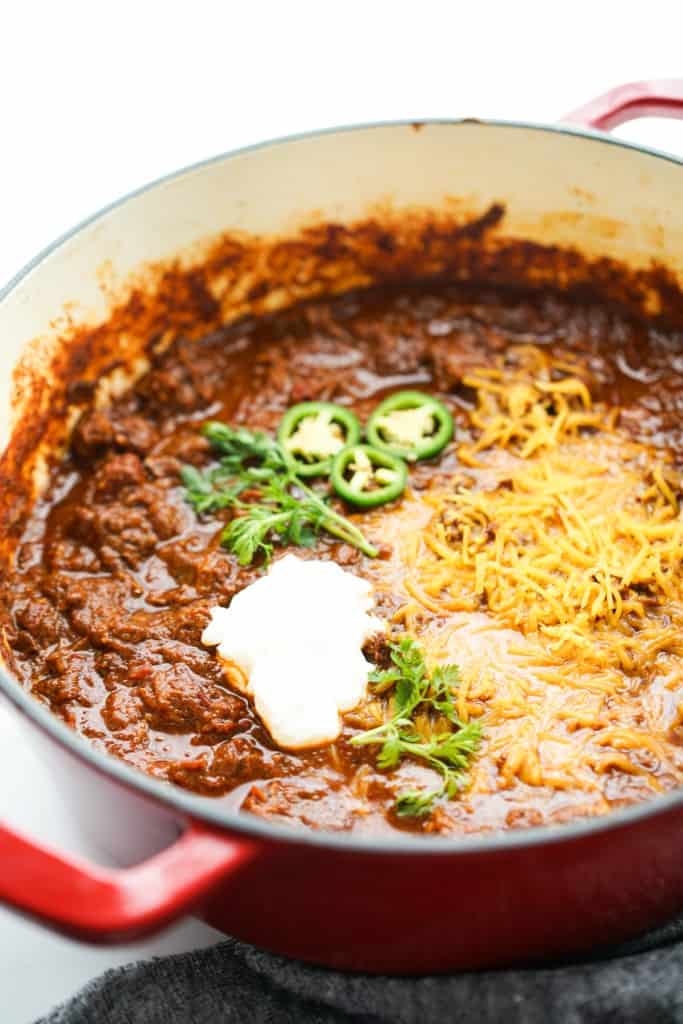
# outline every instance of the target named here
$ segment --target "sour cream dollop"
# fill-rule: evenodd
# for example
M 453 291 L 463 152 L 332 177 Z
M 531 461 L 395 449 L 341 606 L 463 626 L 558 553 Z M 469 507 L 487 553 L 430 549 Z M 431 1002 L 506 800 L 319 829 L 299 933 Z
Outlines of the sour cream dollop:
M 305 560 L 289 554 L 273 564 L 268 573 L 237 594 L 228 607 L 211 608 L 211 619 L 202 636 L 203 644 L 217 647 L 218 657 L 238 667 L 247 679 L 245 691 L 252 698 L 257 712 L 278 746 L 296 750 L 335 741 L 341 730 L 340 713 L 354 708 L 366 697 L 368 672 L 373 668 L 361 651 L 366 639 L 386 628 L 381 620 L 373 615 L 374 597 L 371 584 L 330 561 Z

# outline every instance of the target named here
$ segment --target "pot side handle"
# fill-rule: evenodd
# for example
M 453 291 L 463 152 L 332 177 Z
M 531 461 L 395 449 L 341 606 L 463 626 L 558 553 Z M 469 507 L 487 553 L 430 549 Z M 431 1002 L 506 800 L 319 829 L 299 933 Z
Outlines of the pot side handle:
M 173 844 L 144 862 L 127 869 L 110 869 L 92 865 L 81 859 L 67 857 L 35 842 L 0 824 L 0 900 L 72 937 L 105 944 L 128 941 L 159 930 L 197 905 L 222 880 L 251 860 L 256 852 L 256 844 L 220 834 L 191 823 Z
M 663 79 L 626 83 L 611 90 L 560 118 L 562 123 L 576 124 L 603 131 L 608 131 L 625 122 L 642 117 L 655 116 L 674 118 L 683 118 L 683 79 Z

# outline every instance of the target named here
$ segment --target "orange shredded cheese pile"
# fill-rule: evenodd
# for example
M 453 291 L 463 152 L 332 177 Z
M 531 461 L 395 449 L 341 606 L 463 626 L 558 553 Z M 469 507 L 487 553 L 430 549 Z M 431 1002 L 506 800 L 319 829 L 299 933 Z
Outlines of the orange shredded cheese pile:
M 516 469 L 489 492 L 462 487 L 440 499 L 440 511 L 424 537 L 431 554 L 418 568 L 421 588 L 431 596 L 447 595 L 450 601 L 462 600 L 465 607 L 480 604 L 527 634 L 539 632 L 551 640 L 550 648 L 568 657 L 634 671 L 637 658 L 649 660 L 661 649 L 677 643 L 674 630 L 661 624 L 661 610 L 652 615 L 653 597 L 660 604 L 679 596 L 678 572 L 683 554 L 683 529 L 674 495 L 661 466 L 640 466 L 638 446 L 610 439 L 597 446 L 585 441 L 542 456 Z M 654 646 L 637 633 L 660 624 Z
M 616 410 L 607 414 L 601 409 L 594 409 L 590 392 L 584 377 L 585 370 L 580 364 L 564 360 L 552 360 L 536 346 L 526 345 L 516 348 L 514 365 L 482 368 L 464 377 L 462 383 L 476 391 L 477 406 L 470 414 L 471 424 L 480 435 L 472 445 L 459 447 L 458 455 L 462 463 L 476 466 L 480 464 L 475 457 L 477 453 L 494 448 L 516 450 L 522 459 L 527 459 L 542 448 L 554 448 L 562 441 L 579 436 L 581 431 L 590 428 L 613 429 Z
M 517 368 L 507 379 L 503 370 L 474 374 L 465 381 L 477 390 L 477 406 L 470 419 L 480 435 L 472 445 L 462 447 L 458 457 L 493 472 L 493 486 L 477 488 L 470 477 L 431 498 L 437 512 L 423 535 L 427 551 L 416 564 L 408 585 L 414 596 L 426 598 L 432 610 L 464 610 L 482 608 L 526 634 L 540 634 L 554 653 L 605 669 L 617 667 L 627 672 L 639 671 L 661 650 L 683 650 L 673 621 L 683 597 L 679 576 L 683 550 L 683 526 L 677 500 L 678 479 L 664 458 L 616 430 L 613 415 L 594 407 L 586 383 L 576 375 L 547 380 L 530 378 Z
M 488 794 L 526 784 L 545 794 L 574 793 L 569 803 L 552 814 L 600 813 L 610 808 L 610 778 L 616 773 L 625 780 L 617 790 L 633 800 L 640 786 L 654 792 L 683 780 L 683 754 L 669 733 L 683 713 L 683 527 L 678 504 L 679 482 L 668 453 L 635 442 L 618 424 L 616 411 L 593 402 L 590 380 L 581 364 L 556 360 L 538 348 L 520 346 L 493 367 L 468 374 L 463 383 L 474 391 L 469 437 L 457 448 L 458 468 L 450 482 L 408 497 L 392 529 L 398 550 L 393 571 L 385 562 L 377 574 L 400 573 L 405 600 L 393 615 L 395 623 L 420 637 L 430 660 L 459 662 L 463 679 L 456 698 L 461 718 L 483 717 L 485 742 L 466 801 L 471 806 Z

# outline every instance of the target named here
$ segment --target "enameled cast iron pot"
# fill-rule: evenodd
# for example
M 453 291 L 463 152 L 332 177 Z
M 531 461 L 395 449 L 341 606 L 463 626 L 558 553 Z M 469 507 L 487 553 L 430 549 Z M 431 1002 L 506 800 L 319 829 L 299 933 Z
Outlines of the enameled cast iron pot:
M 29 723 L 31 743 L 41 743 L 84 826 L 119 869 L 104 869 L 45 848 L 7 828 L 0 828 L 0 899 L 68 934 L 97 942 L 114 942 L 153 932 L 186 912 L 198 913 L 218 929 L 273 951 L 347 970 L 411 973 L 500 965 L 576 953 L 637 934 L 683 909 L 683 790 L 601 818 L 563 826 L 461 840 L 396 837 L 372 840 L 329 834 L 302 834 L 247 816 L 226 813 L 217 803 L 162 784 L 94 750 L 21 689 L 9 670 L 0 672 L 0 688 Z M 97 215 L 44 252 L 5 289 L 0 302 L 0 407 L 9 408 L 22 381 L 11 373 L 29 339 L 48 337 L 65 324 L 55 319 L 68 301 L 71 321 L 101 318 L 108 311 L 100 283 L 103 264 L 120 277 L 152 261 L 168 258 L 219 229 L 286 234 L 305 213 L 347 224 L 387 197 L 399 208 L 438 206 L 446 195 L 462 197 L 479 209 L 503 202 L 507 229 L 518 237 L 575 248 L 590 257 L 608 256 L 642 268 L 655 259 L 683 281 L 683 170 L 680 160 L 608 139 L 601 131 L 640 114 L 683 115 L 683 81 L 622 86 L 567 118 L 562 127 L 470 121 L 374 125 L 306 135 L 222 156 L 148 186 Z

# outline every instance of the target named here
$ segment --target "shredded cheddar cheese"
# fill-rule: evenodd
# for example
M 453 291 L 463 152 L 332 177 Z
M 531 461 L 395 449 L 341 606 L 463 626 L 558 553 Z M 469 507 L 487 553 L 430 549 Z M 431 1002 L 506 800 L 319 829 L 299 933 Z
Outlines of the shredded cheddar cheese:
M 394 622 L 418 635 L 431 662 L 456 661 L 462 669 L 457 711 L 463 720 L 483 717 L 485 741 L 467 800 L 522 785 L 551 794 L 581 791 L 596 814 L 608 808 L 609 779 L 615 772 L 629 779 L 628 786 L 660 791 L 663 778 L 683 778 L 683 761 L 668 737 L 683 711 L 683 526 L 679 508 L 680 484 L 668 453 L 635 442 L 618 424 L 618 412 L 593 401 L 590 378 L 579 363 L 559 361 L 538 348 L 519 346 L 496 366 L 472 372 L 463 381 L 474 393 L 469 435 L 458 450 L 459 468 L 450 481 L 406 498 L 405 521 L 391 525 L 406 599 L 393 613 Z
M 470 480 L 432 496 L 436 513 L 424 535 L 426 552 L 417 560 L 407 585 L 411 595 L 433 610 L 484 608 L 522 633 L 541 635 L 551 652 L 606 670 L 616 667 L 632 673 L 662 650 L 683 650 L 676 631 L 662 616 L 662 606 L 683 597 L 677 576 L 683 555 L 683 528 L 676 495 L 678 480 L 663 458 L 617 431 L 613 415 L 594 407 L 585 381 L 574 375 L 555 380 L 528 379 L 519 368 L 510 377 L 472 374 L 466 382 L 477 389 L 477 405 L 471 420 L 480 437 L 463 450 L 493 472 L 494 484 L 488 489 L 473 487 Z

